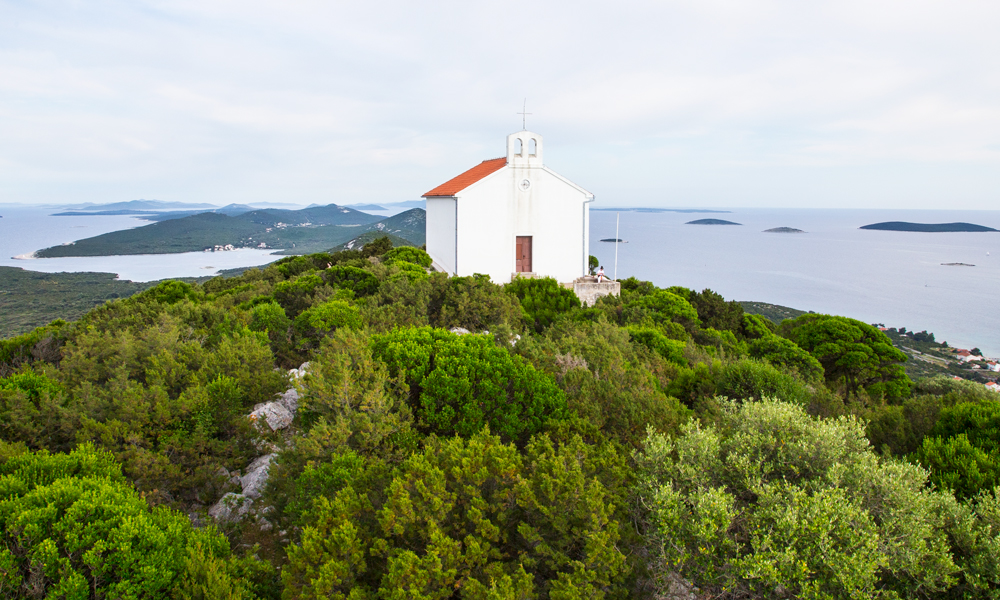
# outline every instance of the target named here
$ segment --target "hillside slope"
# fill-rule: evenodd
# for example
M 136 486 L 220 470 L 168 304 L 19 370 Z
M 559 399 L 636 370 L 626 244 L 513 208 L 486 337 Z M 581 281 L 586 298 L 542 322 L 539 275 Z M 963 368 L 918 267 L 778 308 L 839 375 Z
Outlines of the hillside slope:
M 232 216 L 216 213 L 200 213 L 176 219 L 169 219 L 138 228 L 113 232 L 82 240 L 66 245 L 47 248 L 36 253 L 39 258 L 74 256 L 95 256 L 174 253 L 199 251 L 216 246 L 253 247 L 280 248 L 289 253 L 311 252 L 326 249 L 345 242 L 362 232 L 372 229 L 380 221 L 379 217 L 344 207 L 332 205 L 296 210 L 274 209 L 259 209 Z M 385 227 L 403 230 L 405 226 L 386 221 Z

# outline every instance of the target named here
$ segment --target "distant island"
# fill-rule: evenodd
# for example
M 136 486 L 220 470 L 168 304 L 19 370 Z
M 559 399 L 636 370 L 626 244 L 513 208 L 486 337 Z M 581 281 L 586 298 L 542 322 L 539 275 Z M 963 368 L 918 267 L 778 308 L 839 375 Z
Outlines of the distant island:
M 65 210 L 78 211 L 104 211 L 123 210 L 156 211 L 174 209 L 195 209 L 204 208 L 211 209 L 216 207 L 210 204 L 199 203 L 170 202 L 155 200 L 131 200 L 133 201 L 98 204 L 92 203 L 73 204 L 60 207 Z
M 628 243 L 623 240 L 624 239 L 618 238 L 608 238 L 604 239 L 601 239 L 600 242 L 621 243 Z
M 952 262 L 950 263 L 941 263 L 942 266 L 962 266 L 973 267 L 976 265 L 972 264 L 957 262 Z
M 146 215 L 152 215 L 159 214 L 155 211 L 126 209 L 119 209 L 117 210 L 83 211 L 68 211 L 50 214 L 50 216 L 123 216 Z
M 349 242 L 370 231 L 393 236 L 393 241 L 419 246 L 425 242 L 425 210 L 415 208 L 387 218 L 383 218 L 341 206 L 332 205 L 297 210 L 259 209 L 232 215 L 221 212 L 204 212 L 179 218 L 171 216 L 147 226 L 117 231 L 37 251 L 30 258 L 151 254 L 162 254 L 247 248 L 280 250 L 277 254 L 295 254 L 324 251 Z
M 714 219 L 710 218 L 708 219 L 701 219 L 688 222 L 685 224 L 694 225 L 742 225 L 742 224 L 720 219 Z
M 763 232 L 772 233 L 805 233 L 805 231 L 796 228 L 786 227 L 778 227 L 765 230 Z
M 141 220 L 154 221 L 160 221 L 181 218 L 208 212 L 222 214 L 229 216 L 236 216 L 245 213 L 257 210 L 267 210 L 262 208 L 239 204 L 231 204 L 220 208 L 214 209 L 210 211 L 202 210 L 178 211 L 156 212 L 145 216 L 139 217 Z
M 904 222 L 893 221 L 891 222 L 884 222 L 862 226 L 858 229 L 871 230 L 917 232 L 996 232 L 996 229 L 980 225 L 960 222 L 954 223 L 928 224 Z
M 719 214 L 726 213 L 731 213 L 731 211 L 725 210 L 697 209 L 678 209 L 662 208 L 640 207 L 612 208 L 593 208 L 592 211 L 619 212 L 632 212 L 655 213 L 671 212 L 678 213 L 715 213 Z

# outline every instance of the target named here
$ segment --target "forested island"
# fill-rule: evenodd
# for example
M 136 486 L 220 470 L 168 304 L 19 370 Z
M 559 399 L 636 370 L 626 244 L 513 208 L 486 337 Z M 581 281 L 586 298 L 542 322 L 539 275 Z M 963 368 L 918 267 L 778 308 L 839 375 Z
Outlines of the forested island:
M 715 293 L 622 279 L 620 296 L 605 296 L 589 308 L 553 279 L 521 279 L 499 286 L 484 276 L 452 277 L 433 271 L 426 251 L 376 237 L 347 250 L 288 257 L 264 268 L 198 282 L 164 281 L 127 298 L 112 299 L 73 321 L 58 320 L 0 343 L 0 589 L 5 597 L 225 599 L 366 598 L 558 599 L 581 598 L 992 598 L 1000 587 L 1000 400 L 983 386 L 949 377 L 911 378 L 890 334 L 923 353 L 934 336 L 879 328 L 848 318 L 727 300 Z
M 417 208 L 386 218 L 379 217 L 333 204 L 325 206 L 294 210 L 275 209 L 235 210 L 223 212 L 203 212 L 178 218 L 167 213 L 150 218 L 164 219 L 139 228 L 116 231 L 35 252 L 38 258 L 178 253 L 199 251 L 228 246 L 235 248 L 275 248 L 289 254 L 298 254 L 325 250 L 346 243 L 364 233 L 371 231 L 389 234 L 412 245 L 422 245 L 425 240 L 425 211 Z
M 858 229 L 892 231 L 915 232 L 995 232 L 999 230 L 981 225 L 960 222 L 952 223 L 930 224 L 903 222 L 893 221 L 891 222 L 883 222 L 862 226 Z
M 787 227 L 777 227 L 764 230 L 764 232 L 769 233 L 805 233 L 803 230 L 795 228 Z
M 685 224 L 692 225 L 742 225 L 739 223 L 733 222 L 726 220 L 709 218 L 707 219 L 700 219 L 688 222 Z

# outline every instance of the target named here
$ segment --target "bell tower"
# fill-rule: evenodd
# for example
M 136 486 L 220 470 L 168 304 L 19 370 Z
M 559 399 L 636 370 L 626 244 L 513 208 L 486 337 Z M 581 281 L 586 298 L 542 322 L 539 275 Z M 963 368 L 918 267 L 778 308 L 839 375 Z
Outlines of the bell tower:
M 507 136 L 507 164 L 513 167 L 543 167 L 543 139 L 539 134 L 524 130 Z

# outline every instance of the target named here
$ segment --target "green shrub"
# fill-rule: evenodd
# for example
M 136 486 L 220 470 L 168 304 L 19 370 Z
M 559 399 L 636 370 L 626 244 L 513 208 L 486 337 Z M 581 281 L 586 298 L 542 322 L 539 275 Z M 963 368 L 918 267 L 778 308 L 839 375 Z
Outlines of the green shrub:
M 390 276 L 384 280 L 375 294 L 358 301 L 358 305 L 367 326 L 376 331 L 388 331 L 398 327 L 416 327 L 429 325 L 428 308 L 432 286 L 429 274 L 423 273 L 421 277 L 412 280 L 405 276 Z
M 606 322 L 560 320 L 541 336 L 527 336 L 516 343 L 516 351 L 539 369 L 551 375 L 566 395 L 568 407 L 576 418 L 599 430 L 603 434 L 626 447 L 633 448 L 640 445 L 648 427 L 667 432 L 674 431 L 687 416 L 687 410 L 674 398 L 666 396 L 660 381 L 672 376 L 677 367 L 642 346 L 631 342 L 629 332 Z
M 214 591 L 227 590 L 230 598 L 254 598 L 251 587 L 243 578 L 245 566 L 231 556 L 228 541 L 212 528 L 193 529 L 187 517 L 164 508 L 151 508 L 125 480 L 110 455 L 85 445 L 67 455 L 51 455 L 45 451 L 13 457 L 0 466 L 0 541 L 0 590 L 6 598 L 28 593 L 30 597 L 65 598 L 169 598 L 179 590 L 206 586 L 210 575 Z M 192 552 L 199 557 L 198 563 L 214 565 L 212 572 L 197 572 L 189 560 Z
M 951 587 L 957 569 L 948 548 L 953 498 L 926 488 L 927 474 L 920 467 L 876 456 L 869 447 L 861 424 L 853 419 L 814 419 L 800 406 L 774 401 L 724 405 L 718 430 L 691 422 L 676 439 L 650 434 L 643 455 L 637 457 L 641 474 L 640 501 L 650 509 L 646 527 L 652 572 L 661 594 L 687 580 L 707 596 L 725 598 L 771 597 L 820 598 L 911 597 L 939 594 Z
M 20 370 L 21 366 L 38 360 L 42 360 L 47 362 L 58 363 L 61 356 L 60 349 L 65 340 L 67 322 L 58 319 L 48 325 L 37 328 L 30 332 L 5 340 L 0 340 L 0 378 Z
M 301 545 L 290 547 L 283 575 L 286 596 L 300 598 L 534 598 L 538 599 L 628 597 L 626 557 L 618 545 L 622 537 L 617 492 L 623 486 L 623 462 L 611 448 L 586 445 L 578 436 L 561 443 L 537 435 L 522 452 L 485 431 L 469 439 L 429 437 L 422 449 L 403 462 L 388 481 L 372 490 L 373 467 L 362 468 L 356 460 L 334 459 L 323 480 L 324 495 L 315 498 L 303 529 Z
M 414 282 L 429 279 L 429 275 L 424 267 L 413 263 L 397 259 L 391 259 L 382 263 L 387 267 L 394 267 L 399 273 L 389 279 L 397 278 L 400 276 L 406 277 L 409 281 Z
M 0 439 L 25 444 L 31 448 L 68 449 L 71 443 L 65 430 L 72 420 L 65 407 L 67 398 L 60 383 L 43 374 L 28 370 L 0 379 Z
M 969 499 L 984 491 L 993 490 L 1000 482 L 1000 455 L 994 446 L 989 453 L 971 442 L 964 432 L 948 438 L 926 437 L 916 455 L 920 464 L 931 471 L 930 481 L 941 488 L 950 490 L 960 499 Z
M 303 331 L 313 331 L 321 333 L 327 333 L 343 327 L 357 329 L 362 327 L 363 323 L 358 309 L 346 301 L 342 300 L 330 300 L 307 309 L 296 318 L 296 327 Z
M 681 365 L 687 365 L 687 360 L 683 354 L 687 343 L 669 338 L 658 329 L 645 327 L 628 326 L 627 330 L 634 341 L 650 349 L 669 361 Z
M 735 336 L 734 332 L 727 330 L 718 330 L 710 327 L 695 329 L 692 337 L 695 342 L 703 347 L 710 355 L 722 358 L 728 357 L 741 356 L 746 354 L 746 343 Z M 677 326 L 676 322 L 669 325 Z
M 311 306 L 314 296 L 319 288 L 324 286 L 324 280 L 316 274 L 307 274 L 288 281 L 283 281 L 276 284 L 273 289 L 273 295 L 275 299 L 285 310 L 289 317 L 294 317 Z
M 165 304 L 174 304 L 185 299 L 196 301 L 203 297 L 203 293 L 196 290 L 189 284 L 181 281 L 170 280 L 162 282 L 155 286 L 137 295 L 137 300 L 141 301 L 149 299 Z
M 932 472 L 931 481 L 943 488 L 951 490 L 961 499 L 969 499 L 1000 484 L 1000 407 L 1000 401 L 992 399 L 980 402 L 963 402 L 950 407 L 941 408 L 933 428 L 916 454 L 917 460 Z
M 627 305 L 645 310 L 652 319 L 654 323 L 675 322 L 682 325 L 691 332 L 698 326 L 698 315 L 693 306 L 680 296 L 671 292 L 660 290 L 647 295 L 627 300 Z
M 383 260 L 394 260 L 408 262 L 424 268 L 428 268 L 432 265 L 432 260 L 428 253 L 421 249 L 408 246 L 400 246 L 386 252 L 383 256 Z
M 378 279 L 371 273 L 359 267 L 336 265 L 324 271 L 323 276 L 327 282 L 342 289 L 353 291 L 357 297 L 364 297 L 375 293 L 379 285 Z
M 581 306 L 580 301 L 573 291 L 562 286 L 554 279 L 549 277 L 539 279 L 519 278 L 514 279 L 503 287 L 506 291 L 515 295 L 519 300 L 524 311 L 526 322 L 533 326 L 536 332 L 540 332 L 552 324 L 557 317 Z
M 494 345 L 493 339 L 478 335 L 459 336 L 439 329 L 420 328 L 399 330 L 372 338 L 373 354 L 389 366 L 390 375 L 402 377 L 410 388 L 410 402 L 418 423 L 424 431 L 441 435 L 473 435 L 487 425 L 504 439 L 523 442 L 533 433 L 539 431 L 549 419 L 563 418 L 566 407 L 565 397 L 552 380 L 536 370 L 522 358 Z
M 53 395 L 61 392 L 61 386 L 56 382 L 44 375 L 31 371 L 25 371 L 20 373 L 16 374 L 0 379 L 0 390 L 19 390 L 27 394 L 30 399 L 37 400 L 44 394 Z
M 288 387 L 286 372 L 275 370 L 274 358 L 265 334 L 240 328 L 213 341 L 196 335 L 176 317 L 163 315 L 157 326 L 143 331 L 141 336 L 90 329 L 78 333 L 66 344 L 58 378 L 72 401 L 62 410 L 58 404 L 42 412 L 45 418 L 36 420 L 43 429 L 38 435 L 45 440 L 45 447 L 60 449 L 87 440 L 113 453 L 134 485 L 154 504 L 195 501 L 201 493 L 204 501 L 214 501 L 215 490 L 229 477 L 217 475 L 219 468 L 240 469 L 258 452 L 252 442 L 261 436 L 245 426 L 242 417 L 256 404 L 272 400 Z M 229 412 L 229 418 L 212 418 L 210 424 L 202 416 L 213 407 L 213 383 L 222 375 L 233 379 L 240 391 L 241 410 Z
M 719 395 L 741 400 L 760 400 L 768 398 L 804 405 L 809 399 L 809 390 L 800 382 L 793 377 L 780 371 L 768 363 L 752 359 L 740 359 L 724 366 L 720 372 L 716 390 Z
M 1000 401 L 993 399 L 980 402 L 963 402 L 950 407 L 942 408 L 931 435 L 942 437 L 951 437 L 963 434 L 967 435 L 970 442 L 978 447 L 995 449 L 1000 448 Z
M 285 310 L 273 300 L 254 305 L 251 312 L 250 330 L 261 332 L 272 332 L 279 335 L 284 336 L 291 325 L 291 321 L 287 316 Z
M 709 362 L 698 362 L 689 367 L 681 367 L 676 374 L 669 382 L 667 386 L 667 392 L 672 396 L 677 398 L 687 406 L 693 408 L 697 406 L 701 400 L 714 397 L 717 392 L 722 365 L 721 361 L 716 359 Z
M 922 446 L 924 438 L 932 432 L 943 405 L 942 397 L 926 394 L 908 398 L 900 405 L 875 405 L 859 412 L 860 416 L 869 422 L 866 430 L 868 438 L 876 450 L 896 456 L 904 456 L 914 453 Z
M 709 289 L 705 289 L 699 293 L 692 293 L 685 298 L 690 302 L 696 310 L 699 320 L 703 327 L 707 327 L 722 331 L 738 332 L 741 328 L 744 315 L 742 305 L 735 301 L 727 301 L 720 295 Z
M 285 279 L 291 279 L 317 268 L 313 261 L 305 256 L 291 256 L 278 260 L 270 266 L 277 270 Z
M 474 332 L 479 332 L 504 324 L 514 330 L 523 330 L 523 312 L 517 297 L 506 291 L 504 287 L 493 283 L 487 275 L 477 274 L 470 277 L 450 277 L 436 273 L 430 280 L 432 286 L 428 306 L 428 315 L 431 325 L 447 329 L 461 327 Z
M 361 249 L 361 253 L 362 257 L 366 258 L 374 256 L 381 256 L 390 251 L 393 247 L 391 240 L 386 236 L 382 236 L 365 244 Z
M 645 281 L 641 281 L 634 277 L 619 280 L 622 293 L 626 297 L 633 294 L 637 296 L 645 296 L 654 293 L 657 289 L 651 282 Z
M 202 401 L 192 406 L 192 417 L 201 433 L 213 436 L 223 433 L 231 435 L 233 431 L 234 420 L 242 415 L 245 402 L 245 395 L 238 382 L 235 378 L 220 374 L 213 380 L 205 386 L 205 395 L 201 397 Z
M 948 406 L 964 402 L 972 402 L 989 401 L 997 399 L 992 392 L 979 383 L 963 379 L 958 379 L 945 375 L 940 375 L 934 377 L 918 379 L 914 385 L 914 394 L 929 394 L 941 397 L 943 405 Z

